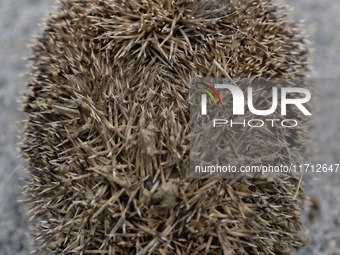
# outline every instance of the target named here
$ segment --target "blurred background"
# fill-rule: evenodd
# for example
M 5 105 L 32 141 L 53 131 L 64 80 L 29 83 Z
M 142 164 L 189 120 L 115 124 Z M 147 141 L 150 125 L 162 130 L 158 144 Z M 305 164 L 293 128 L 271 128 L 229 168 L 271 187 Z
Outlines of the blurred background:
M 24 80 L 20 75 L 26 71 L 24 58 L 30 55 L 30 51 L 27 47 L 36 31 L 40 31 L 38 24 L 41 18 L 45 16 L 47 11 L 53 11 L 54 0 L 0 0 L 0 161 L 0 255 L 27 255 L 32 249 L 29 234 L 27 205 L 16 201 L 23 199 L 19 186 L 24 183 L 20 180 L 25 177 L 24 166 L 18 158 L 19 154 L 16 150 L 20 126 L 18 122 L 24 119 L 24 115 L 18 110 L 17 98 L 25 91 L 23 84 Z M 303 19 L 307 34 L 315 50 L 312 77 L 327 78 L 340 78 L 340 0 L 278 0 L 294 7 L 290 18 L 297 20 Z M 304 233 L 310 240 L 310 245 L 294 253 L 300 255 L 340 255 L 340 172 L 336 175 L 323 174 L 321 178 L 314 180 L 307 180 L 306 192 L 314 200 L 314 209 L 306 208 L 303 213 L 303 219 L 306 223 Z M 310 148 L 313 153 L 312 163 L 340 163 L 340 88 L 340 79 L 333 79 L 318 85 L 319 94 L 316 101 L 318 112 L 313 114 L 319 121 L 319 127 L 316 131 L 316 136 Z

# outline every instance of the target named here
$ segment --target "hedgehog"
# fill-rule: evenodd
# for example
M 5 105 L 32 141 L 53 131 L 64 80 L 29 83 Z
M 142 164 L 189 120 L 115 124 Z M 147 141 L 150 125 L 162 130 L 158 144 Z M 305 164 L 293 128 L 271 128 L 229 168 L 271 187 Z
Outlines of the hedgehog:
M 190 145 L 190 116 L 189 93 L 190 81 L 194 78 L 247 78 L 251 77 L 282 78 L 290 77 L 303 78 L 310 62 L 308 44 L 299 25 L 287 17 L 287 7 L 269 0 L 61 0 L 54 14 L 49 14 L 42 24 L 42 31 L 34 40 L 26 84 L 28 92 L 23 98 L 22 109 L 26 114 L 20 148 L 30 176 L 23 187 L 34 223 L 36 252 L 54 254 L 163 254 L 258 255 L 291 254 L 291 249 L 303 246 L 307 241 L 298 233 L 302 226 L 299 215 L 305 195 L 301 181 L 292 175 L 281 178 L 190 178 L 189 167 Z M 289 163 L 301 160 L 300 152 L 308 145 L 308 120 L 293 112 L 302 124 L 295 129 L 272 129 L 271 141 L 265 143 L 260 128 L 249 133 L 258 142 L 255 151 L 265 146 L 277 154 L 269 159 L 274 162 L 279 156 Z M 247 137 L 240 136 L 230 144 L 235 152 L 227 155 L 230 160 L 244 160 L 239 143 L 247 144 Z M 257 152 L 246 157 L 261 160 Z M 282 142 L 283 146 L 275 146 L 275 142 Z M 263 98 L 263 92 L 254 97 Z

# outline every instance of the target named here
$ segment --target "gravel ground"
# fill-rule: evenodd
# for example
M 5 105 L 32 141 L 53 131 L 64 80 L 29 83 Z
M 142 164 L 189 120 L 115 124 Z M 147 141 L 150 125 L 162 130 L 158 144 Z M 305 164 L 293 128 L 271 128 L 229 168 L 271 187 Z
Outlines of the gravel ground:
M 46 11 L 44 10 L 51 10 L 52 0 L 0 0 L 0 105 L 0 201 L 0 255 L 27 255 L 31 252 L 30 241 L 31 237 L 27 233 L 29 232 L 27 223 L 28 217 L 26 205 L 16 201 L 22 199 L 21 192 L 18 186 L 23 182 L 19 180 L 24 177 L 23 167 L 18 159 L 18 154 L 16 151 L 16 146 L 19 126 L 17 122 L 22 120 L 24 116 L 17 110 L 18 106 L 16 98 L 25 91 L 22 85 L 23 79 L 18 76 L 25 71 L 25 62 L 23 58 L 29 55 L 30 51 L 26 46 L 30 41 L 34 32 L 38 30 L 37 24 Z
M 18 104 L 15 99 L 24 92 L 22 85 L 23 79 L 18 76 L 25 71 L 25 62 L 23 58 L 28 56 L 30 52 L 26 47 L 35 31 L 39 31 L 37 24 L 45 14 L 46 10 L 52 11 L 53 0 L 0 0 L 0 73 L 0 196 L 0 255 L 27 255 L 31 249 L 29 231 L 27 221 L 29 217 L 27 213 L 27 206 L 16 201 L 22 199 L 18 185 L 22 184 L 21 180 L 25 175 L 16 150 L 17 137 L 20 126 L 17 122 L 25 117 L 17 110 Z M 281 0 L 295 7 L 292 18 L 297 19 L 305 19 L 305 24 L 308 28 L 307 33 L 315 51 L 312 77 L 339 78 L 340 56 L 340 17 L 340 0 Z M 303 214 L 306 221 L 306 234 L 310 239 L 310 245 L 295 253 L 301 255 L 340 255 L 340 173 L 336 175 L 324 175 L 316 180 L 306 180 L 309 184 L 307 188 L 307 194 L 315 197 L 319 200 L 321 207 L 319 215 L 311 222 L 307 220 L 308 208 Z M 314 115 L 319 121 L 319 128 L 316 132 L 315 144 L 310 148 L 315 152 L 311 163 L 340 163 L 340 137 L 339 133 L 340 107 L 338 100 L 340 96 L 340 91 L 335 89 L 337 79 L 327 79 L 318 84 L 319 96 L 316 101 L 320 112 Z

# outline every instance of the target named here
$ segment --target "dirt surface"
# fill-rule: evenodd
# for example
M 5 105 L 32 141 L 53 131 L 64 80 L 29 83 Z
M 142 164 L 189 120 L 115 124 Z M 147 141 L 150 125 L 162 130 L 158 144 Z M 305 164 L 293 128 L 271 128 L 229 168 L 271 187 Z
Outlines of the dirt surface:
M 30 51 L 26 46 L 36 31 L 39 31 L 38 22 L 45 14 L 46 10 L 52 11 L 53 0 L 0 0 L 0 126 L 0 255 L 17 255 L 28 254 L 31 249 L 29 231 L 27 221 L 29 217 L 27 211 L 27 205 L 16 202 L 22 198 L 18 185 L 22 184 L 21 178 L 25 177 L 23 169 L 24 165 L 20 164 L 16 150 L 17 137 L 20 125 L 16 123 L 25 117 L 17 110 L 18 104 L 15 99 L 25 91 L 22 85 L 23 79 L 18 76 L 25 71 L 25 62 L 23 58 L 28 56 Z M 339 78 L 340 55 L 340 0 L 285 0 L 284 2 L 295 7 L 292 18 L 297 19 L 305 19 L 305 24 L 308 28 L 307 33 L 315 51 L 312 77 Z M 315 197 L 315 201 L 319 201 L 319 210 L 315 206 L 311 217 L 312 221 L 308 220 L 309 208 L 303 213 L 306 224 L 306 234 L 310 239 L 310 245 L 295 253 L 301 255 L 340 255 L 340 173 L 336 174 L 323 174 L 318 180 L 305 179 L 308 184 L 307 194 Z M 309 149 L 315 153 L 309 163 L 340 163 L 340 139 L 339 128 L 340 116 L 339 105 L 340 90 L 336 88 L 338 80 L 329 80 L 318 85 L 319 95 L 316 102 L 320 112 L 313 114 L 319 122 L 314 143 Z

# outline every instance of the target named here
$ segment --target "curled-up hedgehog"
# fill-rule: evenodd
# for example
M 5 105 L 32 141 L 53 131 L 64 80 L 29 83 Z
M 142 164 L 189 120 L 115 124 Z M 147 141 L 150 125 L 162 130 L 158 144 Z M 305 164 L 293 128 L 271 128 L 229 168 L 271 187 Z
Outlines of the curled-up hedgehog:
M 298 25 L 287 18 L 286 8 L 270 0 L 60 0 L 56 12 L 45 19 L 42 25 L 43 32 L 35 38 L 27 79 L 28 92 L 23 101 L 23 109 L 27 114 L 22 139 L 21 149 L 30 176 L 24 188 L 35 225 L 35 239 L 38 253 L 47 251 L 51 254 L 163 254 L 260 255 L 291 254 L 291 248 L 302 246 L 298 232 L 301 226 L 299 212 L 304 196 L 303 188 L 295 178 L 191 179 L 189 172 L 190 141 L 189 136 L 190 111 L 188 101 L 190 79 L 199 77 L 230 78 L 265 77 L 271 78 L 302 77 L 309 64 L 309 51 Z M 306 146 L 309 135 L 302 129 L 273 133 L 276 141 L 289 140 L 282 148 L 273 147 L 270 151 L 280 150 L 287 154 L 295 155 Z M 248 141 L 245 136 L 232 141 L 231 145 Z M 255 130 L 251 135 L 256 139 L 262 139 Z M 238 157 L 236 149 L 234 157 Z

